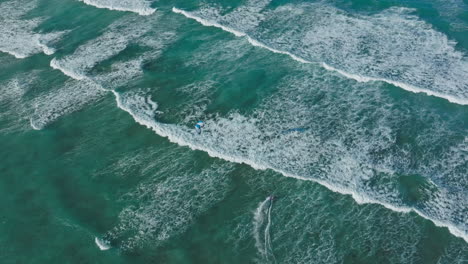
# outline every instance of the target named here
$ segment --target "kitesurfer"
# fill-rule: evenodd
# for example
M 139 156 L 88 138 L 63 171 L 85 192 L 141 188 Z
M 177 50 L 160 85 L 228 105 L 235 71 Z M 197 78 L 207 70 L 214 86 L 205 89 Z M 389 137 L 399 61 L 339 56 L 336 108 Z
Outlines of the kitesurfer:
M 195 126 L 195 129 L 198 134 L 201 134 L 202 129 L 204 126 L 204 122 L 202 121 L 198 121 Z

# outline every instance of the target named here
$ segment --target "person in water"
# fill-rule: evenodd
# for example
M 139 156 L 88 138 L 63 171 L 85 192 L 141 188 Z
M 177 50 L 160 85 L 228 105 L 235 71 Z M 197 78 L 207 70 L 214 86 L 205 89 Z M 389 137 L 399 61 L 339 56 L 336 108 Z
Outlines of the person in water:
M 198 134 L 201 134 L 202 130 L 202 129 L 204 126 L 204 122 L 202 121 L 198 121 L 195 126 L 195 129 Z

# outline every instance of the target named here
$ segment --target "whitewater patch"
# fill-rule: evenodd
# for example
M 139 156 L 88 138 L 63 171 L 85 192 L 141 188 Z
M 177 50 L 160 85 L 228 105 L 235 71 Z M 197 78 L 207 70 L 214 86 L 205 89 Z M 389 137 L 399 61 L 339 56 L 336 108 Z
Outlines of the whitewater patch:
M 0 51 L 10 54 L 17 58 L 22 59 L 41 52 L 47 55 L 52 55 L 56 50 L 49 45 L 60 39 L 64 32 L 38 33 L 34 31 L 44 19 L 40 18 L 23 19 L 22 17 L 37 6 L 35 1 L 8 1 L 6 2 L 0 3 L 0 19 L 2 22 L 0 25 L 0 39 L 3 39 L 0 43 Z
M 296 190 L 281 198 L 281 210 L 275 210 L 275 225 L 282 227 L 275 229 L 274 243 L 277 254 L 278 263 L 344 263 L 352 252 L 366 252 L 367 256 L 378 255 L 381 248 L 386 248 L 385 260 L 394 263 L 410 263 L 420 259 L 420 251 L 418 247 L 422 235 L 420 224 L 416 216 L 402 215 L 381 207 L 369 206 L 351 206 L 349 199 L 336 198 L 334 194 L 325 195 L 318 188 L 298 188 L 294 183 L 284 186 L 283 190 Z M 465 242 L 455 239 L 459 246 Z
M 79 80 L 85 79 L 87 74 L 95 65 L 120 53 L 131 43 L 140 37 L 141 37 L 151 29 L 151 23 L 146 23 L 140 19 L 128 18 L 116 22 L 108 27 L 103 34 L 95 39 L 91 40 L 80 46 L 72 54 L 59 59 L 55 58 L 50 62 L 50 66 L 55 69 L 58 69 L 71 78 Z
M 128 61 L 118 62 L 112 64 L 109 71 L 100 74 L 88 76 L 75 71 L 74 69 L 63 68 L 54 58 L 51 62 L 51 67 L 61 72 L 72 79 L 66 83 L 62 87 L 45 94 L 39 96 L 33 101 L 34 113 L 30 120 L 30 124 L 33 129 L 38 130 L 42 129 L 59 118 L 79 110 L 89 104 L 97 101 L 106 95 L 111 89 L 115 89 L 139 78 L 143 73 L 141 66 L 143 60 L 143 56 Z
M 212 12 L 207 12 L 203 9 L 197 12 L 189 12 L 173 7 L 172 11 L 194 20 L 205 26 L 216 27 L 240 37 L 245 37 L 248 42 L 255 46 L 266 49 L 274 53 L 283 54 L 291 57 L 293 60 L 306 64 L 317 64 L 325 69 L 336 72 L 343 76 L 361 82 L 385 82 L 414 93 L 423 93 L 445 99 L 453 103 L 468 105 L 468 97 L 466 95 L 467 82 L 460 83 L 459 80 L 468 79 L 468 63 L 461 53 L 454 49 L 454 43 L 447 40 L 447 37 L 415 18 L 401 15 L 408 11 L 406 9 L 392 9 L 372 18 L 352 18 L 333 8 L 313 5 L 318 11 L 314 11 L 317 15 L 316 17 L 325 17 L 321 23 L 308 31 L 302 29 L 292 30 L 279 28 L 277 33 L 271 29 L 254 28 L 248 27 L 249 33 L 242 31 L 243 23 L 238 23 L 220 18 Z M 275 25 L 290 25 L 297 28 L 297 25 L 311 25 L 314 24 L 309 17 L 302 15 L 304 12 L 291 12 L 291 10 L 298 10 L 303 11 L 300 7 L 278 8 L 278 10 L 268 13 L 265 16 L 269 15 L 274 22 L 279 16 L 282 20 L 276 23 L 270 23 Z M 359 41 L 366 37 L 366 32 L 370 31 L 369 36 L 376 39 L 368 42 L 366 49 L 389 48 L 383 52 L 374 52 L 370 55 L 365 54 L 359 49 L 364 44 Z M 383 43 L 397 43 L 400 41 L 404 47 L 403 55 L 394 55 L 391 50 L 396 48 Z M 453 69 L 451 71 L 441 70 L 441 68 L 433 66 L 433 61 L 446 62 Z M 414 34 L 423 34 L 424 37 L 415 46 L 411 46 L 413 42 L 407 41 L 406 38 L 412 37 Z M 329 44 L 329 42 L 342 43 L 346 48 L 337 48 L 340 51 L 332 53 L 327 47 L 334 46 Z M 404 59 L 396 56 L 404 56 L 405 59 L 404 64 L 411 65 L 412 68 L 403 68 L 396 63 Z M 432 58 L 421 61 L 421 58 L 424 58 L 431 54 L 434 47 L 437 48 L 437 54 L 429 56 Z M 386 39 L 378 36 L 402 36 L 405 38 L 398 39 Z M 410 29 L 409 32 L 399 32 L 399 28 L 405 28 L 399 24 L 403 24 Z M 351 32 L 351 39 L 340 39 L 340 37 L 349 36 L 350 34 L 341 31 Z M 397 32 L 381 32 L 390 27 Z M 378 47 L 368 46 L 376 42 L 382 42 Z M 426 49 L 431 46 L 431 52 L 423 50 L 418 45 Z M 330 25 L 340 25 L 329 30 Z M 305 24 L 300 18 L 309 19 Z M 378 65 L 366 65 L 377 61 Z M 349 24 L 349 20 L 354 19 L 354 24 Z M 392 78 L 382 77 L 382 76 L 393 75 Z M 292 20 L 297 23 L 294 25 L 289 20 Z M 290 35 L 299 32 L 300 35 Z M 309 9 L 309 6 L 300 6 Z M 249 16 L 250 13 L 246 13 L 245 16 Z M 424 55 L 416 52 L 424 52 Z M 388 74 L 393 71 L 397 73 Z M 272 30 L 275 34 L 270 33 Z
M 151 174 L 151 178 L 141 183 L 134 189 L 122 196 L 121 202 L 129 201 L 131 205 L 125 207 L 119 215 L 118 224 L 104 235 L 105 239 L 114 243 L 122 250 L 133 250 L 146 244 L 159 245 L 171 238 L 185 232 L 196 219 L 201 214 L 223 199 L 229 189 L 229 178 L 227 174 L 231 172 L 233 168 L 232 164 L 217 162 L 198 172 L 192 171 L 187 159 L 182 159 L 191 153 L 166 153 L 158 153 L 158 158 L 151 160 L 159 169 Z M 144 159 L 139 163 L 146 163 Z M 169 158 L 173 162 L 168 162 Z
M 21 130 L 26 130 L 28 126 L 28 117 L 31 113 L 30 105 L 23 102 L 25 94 L 32 88 L 35 81 L 37 81 L 37 71 L 33 71 L 16 76 L 12 79 L 4 83 L 0 83 L 0 107 L 1 105 L 0 118 L 4 122 L 0 131 L 5 132 L 9 132 Z
M 112 10 L 133 12 L 138 14 L 144 16 L 152 15 L 157 9 L 155 8 L 151 8 L 151 2 L 144 0 L 78 0 L 84 3 L 98 8 L 102 8 Z
M 140 17 L 130 17 L 118 21 L 109 26 L 102 35 L 79 46 L 74 53 L 61 58 L 53 58 L 50 63 L 51 68 L 58 70 L 72 79 L 62 87 L 56 89 L 52 92 L 41 95 L 32 102 L 35 110 L 30 120 L 31 127 L 36 130 L 42 129 L 62 116 L 72 113 L 81 109 L 86 105 L 97 101 L 110 91 L 132 82 L 137 81 L 143 74 L 142 64 L 147 60 L 155 59 L 160 55 L 164 47 L 175 38 L 175 34 L 166 30 L 164 32 L 152 31 L 153 27 L 154 17 L 150 20 Z M 143 45 L 147 50 L 130 59 L 124 60 L 118 60 L 103 70 L 92 71 L 100 62 L 115 57 L 130 44 Z M 158 34 L 158 39 L 154 40 L 151 33 Z
M 81 81 L 71 80 L 60 87 L 49 92 L 38 96 L 34 98 L 32 104 L 34 112 L 30 119 L 30 124 L 33 129 L 40 130 L 44 128 L 49 124 L 55 121 L 62 116 L 66 115 L 81 109 L 88 104 L 97 101 L 105 95 L 105 91 L 101 87 L 94 83 L 89 81 Z

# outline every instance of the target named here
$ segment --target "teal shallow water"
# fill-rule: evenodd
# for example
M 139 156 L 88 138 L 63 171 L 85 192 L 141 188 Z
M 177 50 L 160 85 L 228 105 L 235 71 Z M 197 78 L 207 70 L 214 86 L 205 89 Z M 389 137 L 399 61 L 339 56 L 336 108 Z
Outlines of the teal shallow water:
M 0 1 L 0 61 L 0 118 L 1 174 L 0 257 L 3 263 L 462 263 L 468 259 L 467 232 L 468 107 L 467 4 L 462 1 L 221 1 L 120 1 L 116 0 L 74 1 L 41 1 Z M 201 136 L 193 132 L 193 123 L 203 119 L 207 124 Z M 277 197 L 273 203 L 266 198 L 273 193 Z

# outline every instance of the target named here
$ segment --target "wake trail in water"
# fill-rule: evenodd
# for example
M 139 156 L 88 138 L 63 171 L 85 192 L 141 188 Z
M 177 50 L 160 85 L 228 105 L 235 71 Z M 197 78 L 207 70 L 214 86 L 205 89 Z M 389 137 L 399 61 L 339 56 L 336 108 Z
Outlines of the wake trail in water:
M 267 216 L 268 214 L 267 225 L 265 229 L 265 248 L 269 253 L 270 256 L 271 254 L 274 263 L 276 263 L 275 257 L 273 252 L 271 240 L 270 229 L 272 223 L 271 218 L 271 214 L 273 203 L 273 201 L 271 197 L 270 199 L 270 203 L 268 209 Z
M 275 48 L 270 46 L 242 31 L 222 24 L 218 22 L 198 16 L 195 13 L 186 11 L 173 7 L 172 10 L 175 13 L 180 14 L 199 23 L 204 26 L 219 28 L 236 36 L 237 37 L 244 37 L 251 45 L 268 50 L 274 53 L 286 55 L 298 62 L 306 64 L 313 64 L 318 65 L 329 71 L 335 72 L 347 78 L 352 79 L 358 82 L 384 82 L 414 93 L 421 93 L 445 99 L 452 103 L 463 105 L 468 105 L 468 98 L 462 98 L 452 95 L 419 87 L 409 84 L 385 78 L 371 77 L 347 72 L 332 66 L 324 62 L 313 61 L 303 58 L 300 56 L 288 51 Z
M 273 203 L 269 196 L 264 201 L 260 203 L 254 213 L 254 223 L 253 221 L 254 228 L 253 233 L 256 247 L 261 256 L 269 262 L 270 255 L 274 261 L 274 256 L 272 250 L 270 234 L 271 220 L 271 211 Z M 261 236 L 262 229 L 264 226 L 263 235 L 263 242 Z

